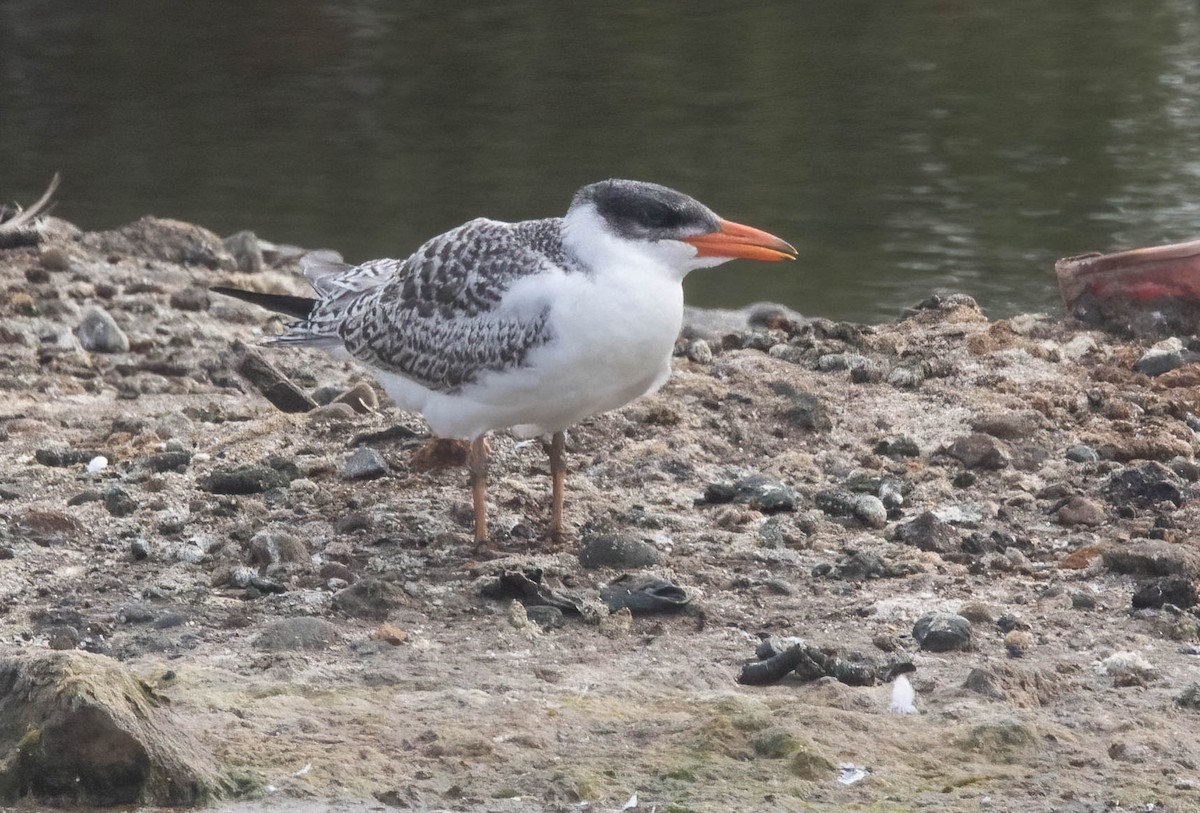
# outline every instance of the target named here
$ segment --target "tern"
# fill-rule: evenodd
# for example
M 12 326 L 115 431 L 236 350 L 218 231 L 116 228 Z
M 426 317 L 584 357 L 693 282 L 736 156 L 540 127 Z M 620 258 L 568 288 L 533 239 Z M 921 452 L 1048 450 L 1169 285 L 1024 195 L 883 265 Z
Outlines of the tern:
M 475 542 L 488 541 L 486 498 L 489 432 L 508 429 L 521 438 L 541 438 L 549 457 L 552 484 L 551 539 L 561 540 L 566 469 L 564 430 L 590 416 L 619 408 L 660 388 L 669 377 L 674 346 L 683 322 L 683 280 L 689 272 L 740 258 L 765 261 L 795 260 L 796 250 L 777 236 L 724 219 L 688 195 L 654 183 L 612 179 L 579 188 L 564 216 L 512 223 L 477 218 L 427 241 L 406 259 L 379 259 L 352 266 L 310 253 L 300 263 L 316 297 L 276 295 L 219 287 L 213 289 L 296 319 L 268 344 L 319 347 L 366 365 L 399 408 L 421 414 L 435 437 L 469 444 L 466 456 L 473 501 Z

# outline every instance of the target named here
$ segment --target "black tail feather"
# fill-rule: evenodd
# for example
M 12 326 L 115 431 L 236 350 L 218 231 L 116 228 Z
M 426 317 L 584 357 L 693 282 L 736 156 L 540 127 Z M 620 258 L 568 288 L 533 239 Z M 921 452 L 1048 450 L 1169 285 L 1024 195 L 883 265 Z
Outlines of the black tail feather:
M 312 298 L 297 296 L 262 293 L 227 287 L 216 286 L 209 289 L 213 292 L 228 296 L 258 305 L 269 310 L 303 320 L 309 317 L 318 300 Z

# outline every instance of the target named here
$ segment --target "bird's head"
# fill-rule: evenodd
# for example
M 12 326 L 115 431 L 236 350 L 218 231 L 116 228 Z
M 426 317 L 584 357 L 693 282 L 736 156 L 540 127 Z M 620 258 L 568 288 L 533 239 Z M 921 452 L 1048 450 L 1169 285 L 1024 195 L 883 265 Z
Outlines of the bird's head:
M 764 231 L 722 219 L 710 209 L 691 197 L 661 185 L 636 181 L 614 179 L 587 185 L 577 192 L 565 219 L 565 235 L 568 245 L 582 261 L 594 266 L 603 265 L 606 260 L 618 262 L 631 251 L 654 260 L 682 277 L 691 270 L 715 266 L 736 258 L 775 261 L 796 259 L 796 251 L 791 245 Z

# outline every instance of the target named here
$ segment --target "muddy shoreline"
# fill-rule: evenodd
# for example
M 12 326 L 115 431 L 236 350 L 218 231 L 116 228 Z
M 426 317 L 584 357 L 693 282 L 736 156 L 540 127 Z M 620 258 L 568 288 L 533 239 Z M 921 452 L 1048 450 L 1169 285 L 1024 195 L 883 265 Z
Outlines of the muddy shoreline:
M 29 244 L 0 249 L 0 655 L 20 659 L 74 651 L 120 662 L 171 710 L 170 736 L 209 770 L 214 803 L 304 809 L 617 810 L 636 792 L 642 811 L 823 810 L 1067 811 L 1200 809 L 1200 746 L 1192 685 L 1200 680 L 1200 620 L 1196 615 L 1200 368 L 1184 350 L 1158 364 L 1151 342 L 1116 338 L 1047 313 L 991 321 L 967 296 L 935 296 L 895 322 L 865 327 L 768 311 L 695 321 L 680 340 L 672 381 L 659 393 L 582 425 L 569 435 L 568 546 L 550 551 L 541 539 L 550 494 L 540 448 L 496 436 L 491 518 L 501 556 L 480 557 L 471 544 L 469 496 L 462 471 L 417 472 L 408 461 L 424 430 L 418 418 L 395 411 L 362 370 L 316 352 L 255 349 L 279 324 L 258 309 L 207 294 L 215 283 L 303 294 L 293 251 L 243 235 L 229 243 L 194 225 L 149 218 L 110 233 L 87 233 L 52 217 Z M 768 686 L 739 685 L 736 677 L 764 637 L 793 638 L 853 665 L 911 661 L 917 714 L 890 713 L 893 684 L 794 674 Z M 690 601 L 670 612 L 610 612 L 598 596 L 622 574 L 681 586 Z M 546 586 L 582 596 L 581 612 L 535 609 L 491 590 L 500 575 L 538 571 Z M 246 353 L 260 353 L 316 410 L 281 412 L 246 373 Z M 964 639 L 939 652 L 914 640 L 914 624 L 930 612 L 966 619 Z M 332 403 L 366 381 L 372 410 Z M 839 764 L 865 768 L 861 781 L 839 784 Z M 0 770 L 13 744 L 0 739 Z

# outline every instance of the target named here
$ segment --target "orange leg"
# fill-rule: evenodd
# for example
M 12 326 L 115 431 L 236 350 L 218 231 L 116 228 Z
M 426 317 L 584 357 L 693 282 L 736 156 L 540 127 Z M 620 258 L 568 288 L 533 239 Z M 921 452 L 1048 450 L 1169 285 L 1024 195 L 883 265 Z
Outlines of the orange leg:
M 565 435 L 562 430 L 553 434 L 551 441 L 543 444 L 549 458 L 552 481 L 552 507 L 549 534 L 551 541 L 556 544 L 562 542 L 563 532 L 563 512 L 566 472 L 565 447 Z
M 486 543 L 488 538 L 486 494 L 489 450 L 485 435 L 482 435 L 471 442 L 467 458 L 474 510 L 475 540 L 477 544 Z

